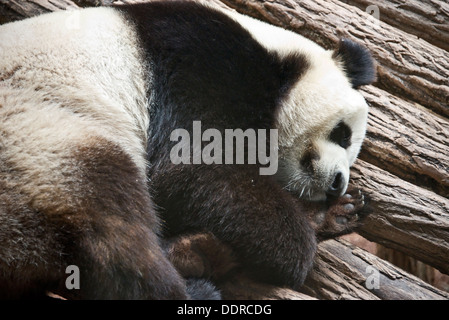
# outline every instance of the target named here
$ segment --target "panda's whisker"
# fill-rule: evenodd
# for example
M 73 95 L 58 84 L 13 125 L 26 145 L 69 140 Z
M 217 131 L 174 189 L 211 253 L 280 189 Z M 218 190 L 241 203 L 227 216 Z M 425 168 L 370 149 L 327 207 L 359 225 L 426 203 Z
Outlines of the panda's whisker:
M 298 188 L 299 187 L 300 187 L 302 179 L 302 175 L 301 172 L 295 171 L 291 173 L 288 181 L 289 181 L 286 186 L 288 188 L 289 188 L 296 184 L 299 184 Z
M 291 186 L 295 183 L 295 180 L 291 179 L 293 180 L 290 180 L 284 188 L 284 189 L 289 190 Z
M 286 180 L 288 181 L 286 185 L 285 184 L 284 189 L 289 190 L 292 185 L 296 183 L 297 183 L 297 174 L 294 172 L 290 174 L 290 177 Z
M 305 188 L 305 187 L 304 185 L 299 196 L 301 198 L 304 192 Z

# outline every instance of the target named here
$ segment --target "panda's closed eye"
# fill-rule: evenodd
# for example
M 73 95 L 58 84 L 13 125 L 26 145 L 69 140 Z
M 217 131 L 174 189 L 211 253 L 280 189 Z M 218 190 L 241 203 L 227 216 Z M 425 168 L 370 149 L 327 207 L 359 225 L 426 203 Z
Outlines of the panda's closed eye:
M 340 146 L 345 149 L 349 147 L 351 145 L 351 141 L 352 131 L 348 125 L 343 122 L 339 122 L 334 128 L 330 134 L 329 139 Z

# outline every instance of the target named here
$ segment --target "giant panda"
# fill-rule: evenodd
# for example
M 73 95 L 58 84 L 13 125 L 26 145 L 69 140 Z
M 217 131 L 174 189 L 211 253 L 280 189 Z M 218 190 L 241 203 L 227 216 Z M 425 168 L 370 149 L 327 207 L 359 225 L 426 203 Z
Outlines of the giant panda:
M 348 189 L 349 169 L 357 156 L 365 134 L 368 106 L 357 88 L 375 81 L 374 63 L 368 51 L 357 43 L 343 39 L 335 50 L 326 50 L 313 42 L 294 33 L 210 4 L 190 1 L 155 1 L 146 3 L 58 12 L 0 26 L 0 297 L 28 297 L 63 286 L 67 278 L 67 266 L 74 265 L 79 268 L 81 281 L 79 291 L 80 298 L 185 299 L 190 297 L 185 283 L 166 256 L 161 241 L 176 235 L 208 231 L 232 249 L 241 265 L 256 279 L 297 289 L 301 286 L 313 263 L 317 242 L 349 231 L 360 223 L 364 212 L 364 197 L 355 189 Z M 278 154 L 275 174 L 263 175 L 259 171 L 267 163 L 175 163 L 170 156 L 177 142 L 171 135 L 178 129 L 193 135 L 196 121 L 200 121 L 203 129 L 212 128 L 223 134 L 228 129 L 275 130 L 279 139 L 267 142 L 266 148 Z M 199 151 L 190 145 L 193 154 Z

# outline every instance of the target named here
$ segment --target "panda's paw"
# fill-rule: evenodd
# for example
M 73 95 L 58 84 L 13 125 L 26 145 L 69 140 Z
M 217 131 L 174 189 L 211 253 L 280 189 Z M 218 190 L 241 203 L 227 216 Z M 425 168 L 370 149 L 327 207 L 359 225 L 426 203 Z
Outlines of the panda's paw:
M 328 199 L 325 212 L 321 212 L 318 216 L 319 220 L 315 219 L 315 226 L 317 237 L 320 241 L 336 237 L 342 235 L 350 233 L 356 228 L 360 226 L 363 220 L 368 213 L 367 207 L 368 197 L 363 194 L 359 189 L 354 188 L 350 188 L 342 197 Z
M 335 223 L 342 225 L 354 224 L 356 222 L 360 220 L 360 214 L 365 205 L 365 197 L 360 190 L 356 189 L 352 189 L 347 191 L 344 195 L 330 202 L 329 208 L 327 214 L 335 217 Z
M 168 258 L 178 271 L 184 278 L 206 278 L 214 281 L 219 282 L 233 272 L 238 265 L 236 258 L 232 249 L 227 245 L 222 242 L 210 232 L 198 232 L 200 233 L 185 234 L 164 240 L 164 248 Z

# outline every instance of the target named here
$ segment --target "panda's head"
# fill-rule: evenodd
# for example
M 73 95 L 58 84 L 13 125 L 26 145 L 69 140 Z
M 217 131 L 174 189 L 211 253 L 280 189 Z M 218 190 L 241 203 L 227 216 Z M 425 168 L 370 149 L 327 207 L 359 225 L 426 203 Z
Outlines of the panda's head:
M 349 169 L 358 155 L 365 135 L 368 111 L 368 107 L 362 95 L 356 90 L 359 86 L 372 83 L 375 79 L 374 63 L 368 51 L 360 45 L 348 40 L 342 40 L 335 51 L 315 50 L 305 55 L 307 67 L 300 77 L 290 89 L 288 95 L 284 98 L 278 111 L 276 125 L 279 131 L 279 164 L 278 177 L 285 188 L 301 198 L 311 200 L 324 200 L 328 196 L 342 196 L 347 189 L 349 178 Z

